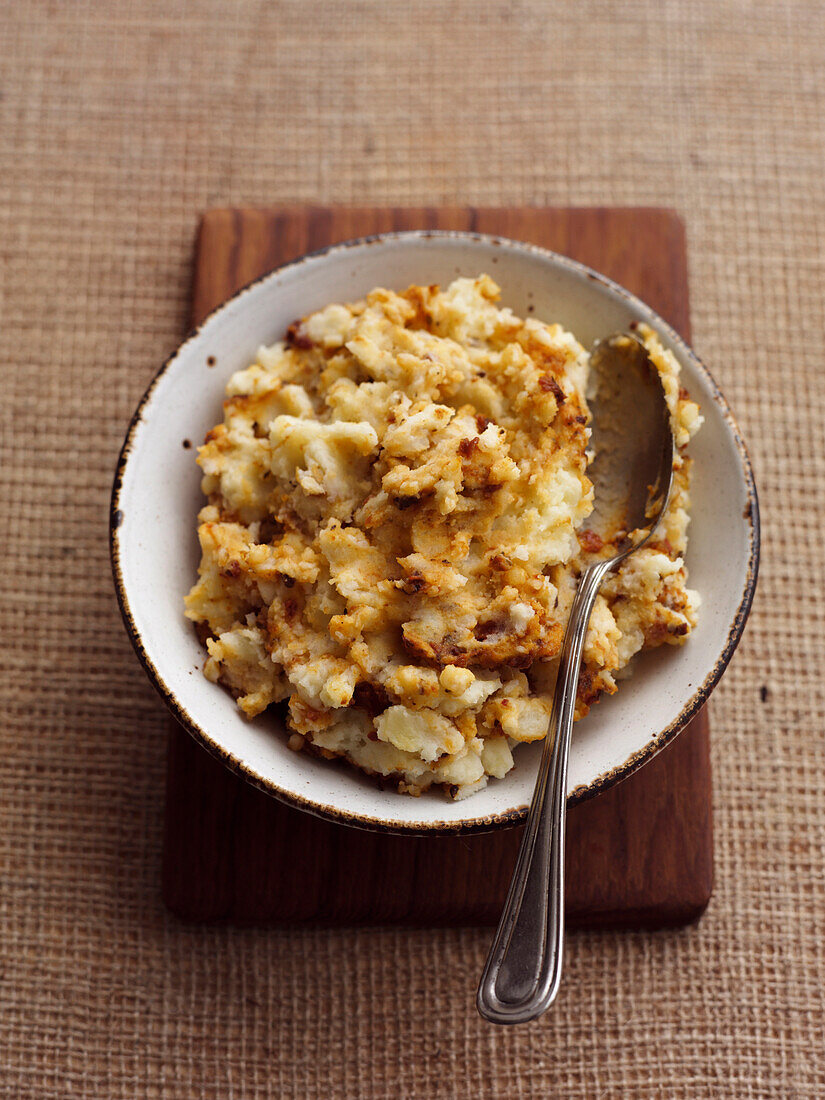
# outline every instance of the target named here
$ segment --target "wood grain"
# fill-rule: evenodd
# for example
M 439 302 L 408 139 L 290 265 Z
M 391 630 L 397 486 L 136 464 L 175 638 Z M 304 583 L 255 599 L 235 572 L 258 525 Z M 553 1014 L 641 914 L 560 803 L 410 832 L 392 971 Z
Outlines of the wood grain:
M 520 828 L 465 838 L 407 838 L 368 833 L 334 825 L 286 807 L 232 775 L 173 722 L 170 727 L 163 879 L 164 900 L 173 913 L 186 919 L 261 922 L 489 924 L 497 922 L 520 839 Z M 200 222 L 192 310 L 195 324 L 241 286 L 281 263 L 332 242 L 395 229 L 428 228 L 468 229 L 530 241 L 580 259 L 639 294 L 686 336 L 690 336 L 685 237 L 682 223 L 672 211 L 655 209 L 336 208 L 295 206 L 266 209 L 236 208 L 209 211 Z M 676 741 L 631 778 L 570 811 L 567 850 L 567 913 L 572 926 L 661 927 L 695 920 L 707 905 L 713 884 L 712 831 L 708 721 L 704 709 Z

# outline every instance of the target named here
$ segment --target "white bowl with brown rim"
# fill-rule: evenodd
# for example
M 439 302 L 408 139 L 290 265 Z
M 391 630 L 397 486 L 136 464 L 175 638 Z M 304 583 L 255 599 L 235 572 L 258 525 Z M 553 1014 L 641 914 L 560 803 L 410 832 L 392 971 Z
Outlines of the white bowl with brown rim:
M 758 504 L 748 453 L 727 403 L 706 368 L 673 329 L 634 295 L 577 262 L 531 245 L 468 233 L 424 231 L 392 234 L 336 245 L 293 262 L 250 284 L 206 319 L 159 371 L 136 409 L 119 459 L 112 496 L 111 549 L 114 577 L 125 624 L 141 662 L 171 711 L 202 745 L 260 788 L 301 809 L 364 828 L 427 834 L 477 831 L 513 824 L 524 818 L 532 791 L 540 744 L 517 746 L 513 771 L 464 801 L 450 802 L 435 790 L 415 799 L 380 786 L 351 767 L 289 750 L 280 720 L 267 714 L 250 722 L 240 714 L 228 692 L 203 678 L 204 652 L 192 626 L 183 616 L 183 600 L 197 573 L 196 515 L 201 504 L 200 471 L 184 441 L 199 442 L 220 417 L 226 379 L 252 361 L 259 346 L 279 340 L 290 322 L 333 301 L 353 301 L 378 284 L 400 289 L 410 284 L 447 283 L 458 275 L 493 274 L 503 290 L 502 304 L 569 328 L 586 347 L 599 337 L 639 321 L 649 324 L 680 361 L 683 384 L 701 407 L 706 422 L 690 446 L 694 469 L 687 563 L 691 586 L 702 595 L 699 623 L 684 646 L 663 648 L 640 655 L 633 675 L 574 728 L 568 784 L 570 802 L 585 799 L 635 771 L 667 744 L 699 710 L 720 678 L 741 636 L 755 587 L 759 552 Z

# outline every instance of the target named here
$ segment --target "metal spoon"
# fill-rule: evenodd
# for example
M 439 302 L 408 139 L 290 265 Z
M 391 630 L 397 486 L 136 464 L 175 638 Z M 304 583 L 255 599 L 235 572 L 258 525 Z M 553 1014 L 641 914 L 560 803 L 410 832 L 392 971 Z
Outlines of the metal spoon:
M 587 525 L 616 549 L 610 557 L 592 561 L 581 576 L 564 637 L 549 725 L 521 847 L 503 913 L 478 986 L 477 1008 L 484 1019 L 510 1025 L 535 1019 L 549 1007 L 557 995 L 561 977 L 564 906 L 564 855 L 567 767 L 581 656 L 592 608 L 604 577 L 635 550 L 649 540 L 667 506 L 672 480 L 674 445 L 670 419 L 660 378 L 642 342 L 628 333 L 617 333 L 594 344 L 590 359 L 591 447 L 595 454 L 588 473 L 594 484 L 595 506 Z

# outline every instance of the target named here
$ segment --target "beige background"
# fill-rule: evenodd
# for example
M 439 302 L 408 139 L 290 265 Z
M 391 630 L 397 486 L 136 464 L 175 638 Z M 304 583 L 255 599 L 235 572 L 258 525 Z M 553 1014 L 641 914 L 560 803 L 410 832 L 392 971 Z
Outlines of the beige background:
M 825 9 L 820 2 L 655 2 L 233 2 L 0 0 L 0 345 L 3 363 L 0 521 L 8 556 L 0 577 L 3 630 L 0 819 L 0 1097 L 638 1097 L 808 1097 L 825 1094 L 825 763 L 819 658 L 825 493 L 825 397 L 822 382 L 825 317 Z M 208 204 L 302 199 L 340 202 L 647 203 L 677 206 L 688 223 L 695 343 L 730 398 L 752 449 L 764 510 L 764 567 L 754 615 L 713 706 L 717 891 L 699 926 L 670 934 L 577 934 L 570 939 L 565 987 L 554 1012 L 523 1029 L 495 1030 L 476 1018 L 471 998 L 489 935 L 475 931 L 254 931 L 185 927 L 166 916 L 158 896 L 164 761 L 163 710 L 133 656 L 117 615 L 107 561 L 106 512 L 113 464 L 132 406 L 186 326 L 194 226 Z

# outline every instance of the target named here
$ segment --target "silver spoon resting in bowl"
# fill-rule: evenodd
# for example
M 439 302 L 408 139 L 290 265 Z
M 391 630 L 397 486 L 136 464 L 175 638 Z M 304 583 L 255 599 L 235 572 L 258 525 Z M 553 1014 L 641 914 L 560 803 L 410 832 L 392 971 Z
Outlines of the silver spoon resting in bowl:
M 582 651 L 592 609 L 604 577 L 650 539 L 667 506 L 672 482 L 674 444 L 670 418 L 660 377 L 641 341 L 628 333 L 618 333 L 597 342 L 591 351 L 588 402 L 592 418 L 590 447 L 595 455 L 588 471 L 594 486 L 594 509 L 587 524 L 614 553 L 591 561 L 582 573 L 563 640 L 550 719 L 521 847 L 500 922 L 478 987 L 477 1006 L 482 1018 L 501 1024 L 528 1022 L 543 1013 L 555 999 L 561 979 L 564 908 L 564 857 L 567 766 Z

